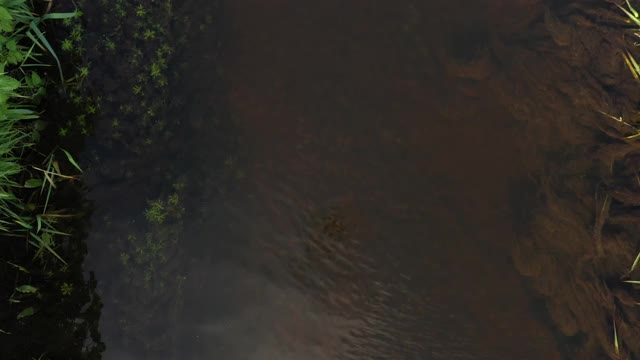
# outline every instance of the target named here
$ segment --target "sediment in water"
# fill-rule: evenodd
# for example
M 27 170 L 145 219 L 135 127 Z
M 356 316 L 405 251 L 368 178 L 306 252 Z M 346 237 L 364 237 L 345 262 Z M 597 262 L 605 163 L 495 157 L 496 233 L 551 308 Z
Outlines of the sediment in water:
M 640 95 L 640 88 L 625 65 L 622 56 L 624 49 L 632 50 L 632 40 L 625 37 L 625 25 L 620 10 L 608 3 L 566 1 L 545 9 L 540 3 L 535 10 L 542 15 L 532 22 L 527 41 L 511 44 L 507 35 L 495 35 L 494 44 L 509 44 L 496 47 L 494 53 L 496 60 L 505 66 L 494 76 L 487 80 L 514 116 L 528 124 L 522 136 L 529 149 L 529 161 L 535 170 L 532 176 L 539 190 L 537 194 L 538 208 L 530 210 L 531 222 L 514 247 L 513 259 L 520 272 L 530 278 L 534 288 L 546 297 L 548 310 L 560 333 L 570 339 L 568 349 L 571 358 L 590 359 L 617 358 L 614 342 L 614 321 L 622 358 L 636 358 L 640 357 L 639 326 L 640 314 L 636 304 L 638 293 L 635 287 L 622 281 L 637 276 L 637 272 L 628 273 L 637 252 L 639 219 L 636 215 L 640 188 L 636 158 L 640 147 L 635 141 L 624 140 L 624 136 L 634 134 L 633 128 L 606 116 L 601 111 L 618 117 L 637 128 L 637 100 Z

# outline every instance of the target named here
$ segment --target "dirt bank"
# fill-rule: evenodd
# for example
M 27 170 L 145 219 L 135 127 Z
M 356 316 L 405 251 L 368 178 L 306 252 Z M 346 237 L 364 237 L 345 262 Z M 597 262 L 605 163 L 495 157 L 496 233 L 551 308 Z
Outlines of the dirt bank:
M 627 274 L 636 255 L 638 246 L 636 205 L 640 184 L 637 180 L 637 144 L 622 139 L 622 135 L 631 135 L 633 129 L 598 113 L 604 111 L 635 125 L 640 88 L 624 64 L 621 51 L 632 48 L 632 41 L 625 31 L 621 11 L 609 3 L 598 1 L 566 1 L 545 4 L 538 2 L 532 11 L 540 15 L 530 22 L 526 41 L 522 41 L 522 33 L 508 34 L 504 31 L 493 39 L 492 61 L 505 65 L 486 81 L 513 116 L 527 124 L 518 137 L 526 144 L 529 163 L 537 168 L 532 177 L 538 185 L 538 208 L 530 211 L 531 225 L 513 251 L 517 268 L 532 280 L 534 287 L 546 297 L 548 310 L 560 331 L 571 339 L 570 358 L 601 359 L 607 356 L 614 358 L 613 325 L 615 321 L 623 357 L 638 358 L 640 351 L 639 313 L 635 304 L 638 294 L 634 288 L 621 280 L 638 277 L 638 273 Z

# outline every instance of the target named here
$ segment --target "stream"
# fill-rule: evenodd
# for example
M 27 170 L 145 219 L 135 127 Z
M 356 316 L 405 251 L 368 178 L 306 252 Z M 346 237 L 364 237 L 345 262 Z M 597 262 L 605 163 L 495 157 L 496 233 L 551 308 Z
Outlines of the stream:
M 451 359 L 562 359 L 559 340 L 542 301 L 516 269 L 511 258 L 514 244 L 526 229 L 530 208 L 535 207 L 535 189 L 530 180 L 529 150 L 520 139 L 525 125 L 513 117 L 486 80 L 505 66 L 494 58 L 509 45 L 495 43 L 497 20 L 510 7 L 499 1 L 345 1 L 233 0 L 221 5 L 220 26 L 204 32 L 183 51 L 188 64 L 178 91 L 184 94 L 184 107 L 174 115 L 181 118 L 180 142 L 161 156 L 165 168 L 174 168 L 190 180 L 179 228 L 161 290 L 140 290 L 124 282 L 110 238 L 128 238 L 126 227 L 140 230 L 145 199 L 137 189 L 158 178 L 151 165 L 116 184 L 95 178 L 90 193 L 96 208 L 86 267 L 95 271 L 104 304 L 101 325 L 107 360 L 148 359 L 294 360 Z M 200 5 L 194 0 L 189 7 L 197 11 Z M 124 161 L 122 167 L 141 168 Z

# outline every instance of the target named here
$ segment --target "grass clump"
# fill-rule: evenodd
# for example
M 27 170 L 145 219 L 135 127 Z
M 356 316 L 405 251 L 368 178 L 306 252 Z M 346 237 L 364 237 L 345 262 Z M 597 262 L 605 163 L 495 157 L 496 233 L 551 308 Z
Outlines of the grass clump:
M 52 247 L 54 235 L 66 235 L 55 230 L 53 225 L 60 214 L 48 212 L 48 205 L 51 194 L 60 179 L 74 180 L 75 176 L 63 175 L 57 153 L 53 152 L 46 156 L 42 164 L 26 164 L 25 156 L 29 156 L 35 142 L 39 141 L 40 131 L 45 127 L 44 122 L 37 120 L 39 116 L 35 108 L 44 92 L 44 79 L 35 71 L 28 71 L 26 67 L 38 64 L 38 50 L 46 50 L 51 48 L 38 26 L 46 18 L 60 19 L 74 16 L 74 13 L 60 14 L 50 14 L 40 17 L 32 15 L 24 0 L 0 2 L 0 43 L 5 50 L 0 59 L 0 231 L 13 236 L 23 237 L 38 249 L 37 256 L 47 252 L 64 262 Z M 79 169 L 78 165 L 68 152 L 62 151 L 68 161 Z M 28 201 L 34 199 L 43 199 L 44 204 Z M 50 53 L 56 58 L 55 53 L 51 49 Z
M 45 3 L 35 3 L 24 0 L 0 0 L 0 238 L 2 249 L 0 257 L 0 298 L 8 302 L 6 310 L 0 313 L 0 358 L 50 359 L 65 353 L 65 358 L 96 359 L 101 351 L 96 328 L 92 328 L 90 319 L 96 319 L 100 309 L 85 283 L 77 259 L 83 255 L 81 245 L 71 240 L 69 220 L 76 215 L 57 206 L 56 193 L 79 179 L 80 167 L 70 153 L 51 143 L 44 143 L 40 138 L 47 132 L 48 122 L 41 118 L 40 104 L 47 95 L 47 88 L 54 83 L 65 84 L 61 62 L 45 35 L 46 20 L 67 21 L 76 17 L 76 12 L 51 12 Z M 36 16 L 34 6 L 43 6 L 41 14 Z M 93 340 L 83 345 L 81 339 L 87 339 L 90 332 Z M 52 79 L 47 76 L 47 68 L 54 69 Z

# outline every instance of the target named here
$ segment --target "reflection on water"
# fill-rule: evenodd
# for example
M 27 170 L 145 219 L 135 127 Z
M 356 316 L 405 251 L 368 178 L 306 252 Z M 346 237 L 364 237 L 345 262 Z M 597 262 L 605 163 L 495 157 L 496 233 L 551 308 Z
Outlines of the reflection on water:
M 184 114 L 189 134 L 179 165 L 187 175 L 199 176 L 197 195 L 190 198 L 178 250 L 173 251 L 171 274 L 179 277 L 180 299 L 173 294 L 145 304 L 177 312 L 150 327 L 141 325 L 135 337 L 122 335 L 123 325 L 111 319 L 117 308 L 108 302 L 135 290 L 117 285 L 120 279 L 109 276 L 108 260 L 99 259 L 105 301 L 103 333 L 107 339 L 107 359 L 145 358 L 298 360 L 349 359 L 560 359 L 550 327 L 533 308 L 531 298 L 510 260 L 511 246 L 517 235 L 513 205 L 527 206 L 511 190 L 528 175 L 518 135 L 522 128 L 495 99 L 494 91 L 481 81 L 499 69 L 491 60 L 492 33 L 489 14 L 498 5 L 471 1 L 463 5 L 425 4 L 408 0 L 389 2 L 287 1 L 236 0 L 228 3 L 224 15 L 229 52 L 223 78 L 229 83 L 229 114 L 239 135 L 236 153 L 220 155 L 207 114 L 212 103 L 221 103 L 219 94 L 206 92 L 218 79 L 211 68 L 205 40 L 193 52 L 187 91 L 192 102 Z M 109 213 L 109 186 L 94 190 L 103 196 L 96 206 Z M 147 337 L 172 350 L 152 354 L 143 343 Z M 219 172 L 231 173 L 231 186 L 221 186 Z M 215 163 L 226 157 L 224 170 Z

